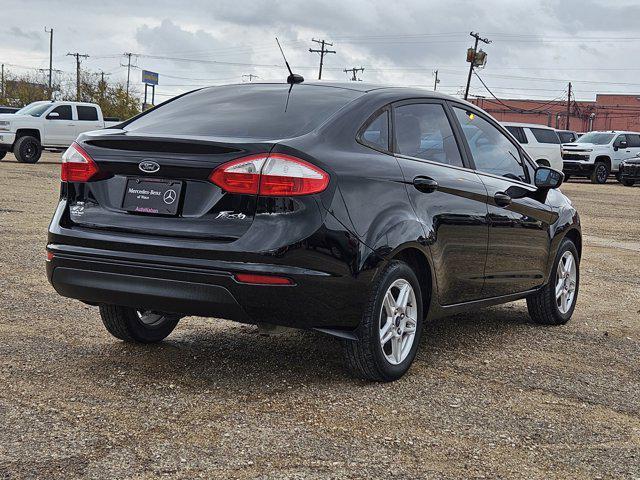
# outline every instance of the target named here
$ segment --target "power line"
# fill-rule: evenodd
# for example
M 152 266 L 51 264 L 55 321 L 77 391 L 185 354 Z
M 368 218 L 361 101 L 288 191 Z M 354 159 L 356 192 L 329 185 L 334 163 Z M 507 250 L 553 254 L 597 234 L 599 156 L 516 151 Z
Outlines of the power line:
M 320 53 L 320 59 L 318 79 L 321 80 L 323 66 L 324 56 L 327 54 L 336 54 L 336 50 L 329 50 L 324 47 L 329 46 L 333 46 L 333 44 L 326 42 L 323 38 L 322 40 L 312 39 L 312 41 L 321 45 L 321 49 L 315 49 L 309 48 L 309 52 L 314 53 Z
M 473 51 L 473 57 L 467 60 L 471 63 L 470 64 L 469 70 L 466 87 L 464 95 L 464 99 L 467 100 L 470 86 L 471 78 L 473 71 L 475 65 L 476 67 L 476 61 L 478 53 L 478 44 L 480 41 L 486 44 L 490 44 L 492 41 L 486 38 L 481 38 L 479 33 L 470 32 L 470 36 L 476 39 L 475 40 Z

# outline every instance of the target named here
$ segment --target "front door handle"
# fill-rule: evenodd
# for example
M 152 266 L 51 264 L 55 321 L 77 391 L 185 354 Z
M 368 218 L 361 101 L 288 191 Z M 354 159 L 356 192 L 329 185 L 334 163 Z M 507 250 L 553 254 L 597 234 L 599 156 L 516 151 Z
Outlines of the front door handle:
M 503 192 L 497 192 L 494 196 L 494 200 L 497 206 L 504 207 L 505 207 L 511 204 L 512 200 L 511 196 Z
M 425 193 L 429 193 L 433 192 L 437 190 L 438 185 L 437 181 L 429 177 L 423 176 L 419 176 L 414 178 L 413 183 L 414 187 L 421 192 Z

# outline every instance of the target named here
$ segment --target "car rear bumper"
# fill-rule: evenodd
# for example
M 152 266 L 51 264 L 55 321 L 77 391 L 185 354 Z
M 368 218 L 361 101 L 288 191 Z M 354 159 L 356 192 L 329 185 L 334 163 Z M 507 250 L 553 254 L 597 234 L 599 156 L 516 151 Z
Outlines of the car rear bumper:
M 563 163 L 563 172 L 568 175 L 589 175 L 593 172 L 594 168 L 594 164 L 589 163 L 585 163 L 573 161 L 568 161 L 564 160 Z
M 331 275 L 324 272 L 280 265 L 260 264 L 240 264 L 174 257 L 159 259 L 157 255 L 150 255 L 56 244 L 49 244 L 46 249 L 52 257 L 47 261 L 47 275 L 50 282 L 60 295 L 76 299 L 92 304 L 110 304 L 163 311 L 185 315 L 195 315 L 228 319 L 246 323 L 268 323 L 299 328 L 333 329 L 350 331 L 357 326 L 363 307 L 365 290 L 356 278 Z M 288 277 L 294 285 L 255 285 L 238 283 L 234 278 L 234 273 L 249 272 Z

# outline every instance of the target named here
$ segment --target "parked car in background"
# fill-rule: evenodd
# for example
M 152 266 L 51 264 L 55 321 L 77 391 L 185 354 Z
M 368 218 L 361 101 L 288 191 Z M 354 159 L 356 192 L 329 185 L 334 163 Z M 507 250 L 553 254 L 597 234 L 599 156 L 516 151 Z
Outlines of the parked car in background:
M 353 82 L 345 83 L 262 84 L 252 83 L 205 88 L 180 96 L 111 129 L 82 134 L 62 156 L 60 199 L 49 228 L 46 275 L 58 293 L 98 307 L 105 327 L 116 339 L 141 343 L 159 342 L 170 334 L 183 316 L 196 315 L 317 330 L 341 339 L 348 368 L 358 376 L 377 381 L 395 380 L 406 372 L 416 355 L 426 320 L 525 298 L 532 321 L 555 326 L 569 321 L 578 295 L 581 242 L 580 220 L 576 209 L 557 187 L 562 183 L 563 173 L 535 164 L 511 135 L 484 111 L 459 99 L 421 89 L 379 87 Z
M 563 145 L 563 171 L 565 175 L 565 180 L 572 176 L 582 176 L 590 179 L 592 183 L 602 184 L 606 182 L 610 174 L 617 174 L 621 162 L 640 153 L 640 133 L 624 131 L 593 131 L 583 135 L 575 142 Z
M 640 153 L 637 153 L 636 155 L 628 159 L 623 160 L 620 164 L 618 178 L 619 182 L 626 186 L 632 186 L 636 183 L 640 183 Z
M 556 131 L 549 127 L 542 125 L 507 122 L 502 122 L 502 124 L 518 141 L 533 160 L 539 165 L 544 166 L 548 166 L 562 172 L 561 141 Z
M 99 105 L 91 103 L 55 101 L 38 101 L 24 107 L 13 114 L 0 114 L 0 160 L 4 157 L 8 151 L 12 151 L 19 162 L 30 163 L 36 163 L 40 158 L 43 149 L 58 149 L 68 147 L 81 133 L 92 130 L 100 129 L 118 124 L 118 121 L 105 121 Z
M 16 113 L 19 109 L 20 108 L 4 106 L 0 106 L 0 114 L 11 114 Z
M 560 139 L 561 143 L 562 144 L 575 142 L 579 137 L 581 135 L 574 131 L 566 130 L 562 130 L 556 129 L 556 131 Z

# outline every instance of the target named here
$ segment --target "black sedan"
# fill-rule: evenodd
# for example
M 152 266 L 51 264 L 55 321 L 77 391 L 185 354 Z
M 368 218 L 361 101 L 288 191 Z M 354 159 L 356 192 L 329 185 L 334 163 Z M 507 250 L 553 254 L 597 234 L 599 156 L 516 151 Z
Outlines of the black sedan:
M 619 167 L 618 179 L 620 183 L 626 186 L 632 186 L 637 183 L 640 183 L 640 153 L 636 155 L 637 156 L 622 161 Z
M 535 165 L 515 139 L 489 115 L 469 103 L 425 90 L 352 84 L 306 83 L 301 84 L 246 84 L 205 88 L 177 97 L 114 128 L 81 135 L 63 156 L 61 198 L 48 231 L 47 270 L 49 280 L 60 294 L 98 307 L 106 329 L 120 340 L 147 343 L 165 339 L 184 315 L 197 315 L 318 330 L 342 339 L 347 366 L 355 375 L 386 382 L 403 376 L 414 359 L 426 320 L 487 306 L 526 298 L 533 322 L 557 326 L 570 320 L 578 295 L 581 234 L 578 212 L 558 189 L 563 173 Z

